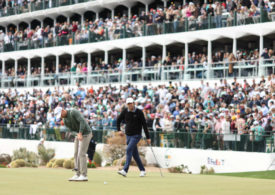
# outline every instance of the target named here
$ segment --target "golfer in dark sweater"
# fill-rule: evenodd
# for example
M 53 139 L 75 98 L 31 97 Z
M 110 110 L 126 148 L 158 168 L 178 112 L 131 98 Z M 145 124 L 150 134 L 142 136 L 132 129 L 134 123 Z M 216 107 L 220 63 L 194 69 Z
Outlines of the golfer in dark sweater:
M 150 137 L 149 138 L 149 133 L 144 115 L 142 111 L 136 108 L 135 108 L 133 99 L 131 98 L 127 98 L 126 103 L 127 104 L 127 108 L 122 111 L 117 120 L 117 130 L 122 134 L 123 134 L 120 130 L 120 124 L 123 120 L 124 121 L 126 125 L 125 131 L 127 138 L 127 139 L 126 162 L 123 169 L 117 173 L 121 175 L 126 177 L 129 167 L 132 157 L 133 157 L 137 164 L 141 172 L 139 176 L 144 177 L 146 174 L 145 169 L 142 163 L 138 152 L 137 145 L 141 138 L 142 131 L 142 127 L 143 127 L 147 140 L 147 142 L 150 146 L 151 142 Z

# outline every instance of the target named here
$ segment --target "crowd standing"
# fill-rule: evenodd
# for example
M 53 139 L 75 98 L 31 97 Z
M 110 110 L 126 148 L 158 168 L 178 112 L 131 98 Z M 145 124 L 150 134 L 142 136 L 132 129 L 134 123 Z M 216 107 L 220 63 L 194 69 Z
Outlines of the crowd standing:
M 229 149 L 237 149 L 243 151 L 264 151 L 267 138 L 271 138 L 275 126 L 275 75 L 271 75 L 267 78 L 262 78 L 257 82 L 253 79 L 251 83 L 245 80 L 240 81 L 235 78 L 233 82 L 229 83 L 225 78 L 211 86 L 208 82 L 202 81 L 200 86 L 196 87 L 192 87 L 187 84 L 177 83 L 171 82 L 167 85 L 152 86 L 151 84 L 141 87 L 142 88 L 130 84 L 117 87 L 109 85 L 95 89 L 93 87 L 83 88 L 79 84 L 77 88 L 64 88 L 58 87 L 50 89 L 44 92 L 36 88 L 31 92 L 19 92 L 15 89 L 10 89 L 6 92 L 2 91 L 0 101 L 0 121 L 1 125 L 21 126 L 30 125 L 39 125 L 50 128 L 63 128 L 62 121 L 57 120 L 54 116 L 53 111 L 55 107 L 60 106 L 66 109 L 77 108 L 84 116 L 94 131 L 95 130 L 103 131 L 115 130 L 117 117 L 124 107 L 126 98 L 131 97 L 135 100 L 135 106 L 143 111 L 145 115 L 148 127 L 153 133 L 151 138 L 155 145 L 159 145 L 159 134 L 164 132 L 172 135 L 176 133 L 180 135 L 174 137 L 173 144 L 178 147 L 195 147 Z M 237 147 L 233 143 L 232 134 L 237 136 Z M 34 126 L 35 130 L 38 126 Z

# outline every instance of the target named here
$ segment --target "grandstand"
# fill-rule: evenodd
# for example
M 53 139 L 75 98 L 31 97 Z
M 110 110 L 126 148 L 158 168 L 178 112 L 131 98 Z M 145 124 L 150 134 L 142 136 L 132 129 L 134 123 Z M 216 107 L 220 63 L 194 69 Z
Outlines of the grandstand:
M 152 144 L 156 147 L 180 148 L 185 151 L 184 155 L 198 155 L 204 153 L 208 163 L 217 166 L 217 161 L 206 150 L 226 150 L 222 155 L 236 151 L 236 159 L 240 158 L 243 154 L 237 151 L 245 152 L 250 161 L 259 154 L 274 152 L 275 77 L 274 73 L 275 61 L 275 4 L 272 0 L 258 1 L 236 1 L 228 0 L 224 1 L 148 0 L 38 0 L 32 1 L 2 0 L 0 4 L 0 66 L 1 74 L 0 125 L 0 134 L 2 138 L 37 140 L 43 137 L 48 141 L 72 141 L 62 123 L 53 116 L 54 107 L 61 106 L 68 109 L 74 107 L 80 110 L 93 128 L 96 142 L 103 143 L 111 130 L 116 130 L 116 117 L 121 111 L 127 97 L 133 97 L 137 107 L 144 111 L 148 125 L 151 131 Z M 262 170 L 272 162 L 270 155 L 258 162 L 264 165 L 246 167 L 244 162 L 240 169 L 228 164 L 226 168 L 217 168 L 219 172 Z M 164 168 L 168 163 L 166 158 L 161 164 Z M 163 150 L 158 149 L 158 154 L 163 156 Z M 173 165 L 178 165 L 181 160 L 177 159 Z M 195 170 L 201 165 L 197 162 Z

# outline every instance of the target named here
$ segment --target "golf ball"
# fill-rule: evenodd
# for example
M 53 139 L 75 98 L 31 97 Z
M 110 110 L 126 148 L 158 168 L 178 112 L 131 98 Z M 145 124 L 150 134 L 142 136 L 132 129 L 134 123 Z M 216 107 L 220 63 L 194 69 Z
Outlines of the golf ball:
M 104 182 L 105 186 L 107 183 L 105 180 Z

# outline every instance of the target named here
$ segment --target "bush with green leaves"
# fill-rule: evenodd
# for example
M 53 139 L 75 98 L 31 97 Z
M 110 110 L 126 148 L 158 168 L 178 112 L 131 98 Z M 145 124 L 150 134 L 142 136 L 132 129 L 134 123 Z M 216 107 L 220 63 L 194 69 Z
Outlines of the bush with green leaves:
M 22 159 L 26 162 L 31 163 L 33 165 L 37 165 L 38 163 L 39 158 L 37 154 L 33 152 L 29 151 L 28 152 L 26 148 L 19 148 L 19 150 L 15 150 L 13 151 L 13 155 L 12 159 L 13 161 L 18 159 Z
M 96 168 L 97 166 L 95 162 L 90 161 L 90 162 L 87 163 L 87 167 L 90 168 Z
M 45 146 L 41 145 L 39 145 L 38 148 L 38 153 L 40 160 L 40 164 L 42 165 L 46 165 L 55 155 L 55 150 L 53 149 L 46 149 Z
M 101 155 L 97 152 L 96 151 L 93 158 L 93 162 L 95 162 L 96 166 L 99 167 L 101 166 L 102 160 Z

